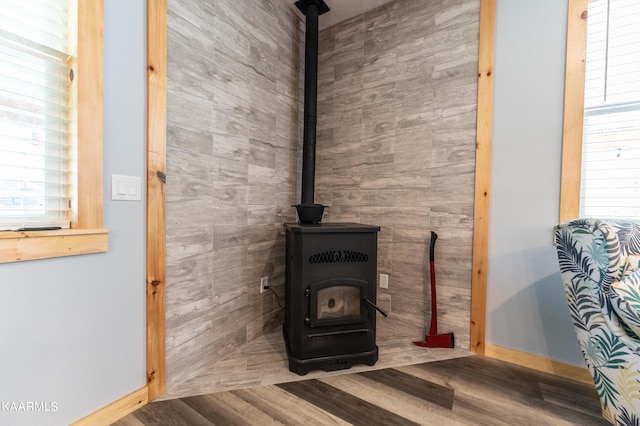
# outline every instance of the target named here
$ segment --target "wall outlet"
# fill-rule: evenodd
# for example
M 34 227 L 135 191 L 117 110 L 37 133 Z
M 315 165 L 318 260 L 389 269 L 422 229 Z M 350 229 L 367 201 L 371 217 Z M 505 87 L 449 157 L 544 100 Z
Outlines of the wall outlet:
M 264 293 L 266 287 L 268 287 L 268 277 L 262 277 L 260 281 L 260 292 L 261 294 Z
M 388 280 L 389 276 L 386 274 L 380 274 L 380 279 L 379 284 L 380 288 L 387 289 L 388 289 Z

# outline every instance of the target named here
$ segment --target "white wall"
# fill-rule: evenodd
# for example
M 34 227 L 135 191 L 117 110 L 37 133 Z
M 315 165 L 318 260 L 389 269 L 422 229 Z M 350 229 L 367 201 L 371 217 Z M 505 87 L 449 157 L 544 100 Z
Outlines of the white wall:
M 565 301 L 552 238 L 552 227 L 558 222 L 563 115 L 567 1 L 549 0 L 497 0 L 493 146 L 492 159 L 486 342 L 577 365 L 584 365 L 570 320 L 569 312 Z
M 69 424 L 145 385 L 145 263 L 144 202 L 113 202 L 109 200 L 110 174 L 145 176 L 146 0 L 109 0 L 105 2 L 105 65 L 104 200 L 105 226 L 110 229 L 109 253 L 7 264 L 0 265 L 0 424 L 39 425 Z M 40 412 L 16 412 L 3 410 L 6 402 L 47 402 L 50 409 L 55 402 L 58 411 Z

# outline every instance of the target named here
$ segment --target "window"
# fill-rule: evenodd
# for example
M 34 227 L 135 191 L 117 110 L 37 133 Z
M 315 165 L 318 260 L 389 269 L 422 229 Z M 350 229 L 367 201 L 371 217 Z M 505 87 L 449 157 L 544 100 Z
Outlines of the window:
M 633 0 L 569 0 L 569 7 L 565 93 L 565 106 L 560 221 L 583 217 L 640 217 L 640 3 Z
M 635 0 L 590 0 L 588 7 L 584 108 L 584 121 L 580 213 L 581 217 L 640 217 L 640 4 Z
M 0 149 L 6 149 L 9 139 L 25 141 L 28 148 L 16 154 L 28 158 L 26 171 L 7 170 L 5 153 L 0 153 L 0 197 L 0 215 L 13 218 L 23 224 L 28 224 L 37 216 L 47 216 L 44 212 L 55 211 L 47 220 L 59 221 L 62 215 L 69 228 L 55 231 L 0 231 L 0 262 L 8 262 L 107 251 L 108 231 L 102 228 L 102 26 L 103 4 L 102 0 L 73 0 L 67 10 L 77 9 L 77 26 L 68 18 L 55 18 L 56 12 L 64 7 L 54 7 L 52 1 L 36 1 L 6 0 L 5 4 L 45 11 L 40 18 L 33 17 L 21 30 L 33 25 L 39 37 L 32 39 L 19 32 L 11 33 L 5 5 L 0 13 L 0 54 L 8 50 L 7 44 L 15 49 L 19 38 L 23 38 L 24 48 L 17 48 L 22 60 L 32 65 L 19 75 L 25 80 L 30 73 L 40 77 L 28 82 L 29 108 L 18 121 L 4 120 L 7 108 L 17 116 L 10 103 L 11 98 L 0 84 L 0 135 Z M 35 82 L 50 74 L 59 76 L 58 84 L 69 85 L 71 81 L 77 92 L 77 132 L 66 130 L 72 139 L 77 134 L 77 150 L 63 148 L 55 153 L 50 145 L 63 146 L 60 140 L 67 124 L 60 124 L 63 118 L 74 120 L 74 109 L 59 101 L 60 86 L 45 89 L 39 88 Z M 70 70 L 62 66 L 71 59 L 62 42 L 53 47 L 42 41 L 66 25 L 71 33 L 77 28 L 77 62 L 72 79 Z M 58 159 L 68 153 L 72 161 L 67 163 Z M 48 61 L 34 65 L 33 57 Z M 66 179 L 76 173 L 77 179 Z M 17 79 L 17 73 L 9 77 Z M 65 25 L 55 24 L 64 21 Z
M 74 116 L 75 98 L 73 84 L 73 69 L 77 55 L 75 2 L 68 0 L 32 1 L 6 0 L 0 12 L 0 230 L 15 230 L 20 228 L 54 226 L 69 228 L 72 176 L 73 140 L 77 134 Z

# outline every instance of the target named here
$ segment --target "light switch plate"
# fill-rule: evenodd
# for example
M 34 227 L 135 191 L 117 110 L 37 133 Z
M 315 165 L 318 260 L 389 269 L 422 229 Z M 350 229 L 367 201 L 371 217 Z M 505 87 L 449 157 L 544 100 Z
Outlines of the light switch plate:
M 137 201 L 141 201 L 141 177 L 137 176 L 112 175 L 111 190 L 111 200 Z

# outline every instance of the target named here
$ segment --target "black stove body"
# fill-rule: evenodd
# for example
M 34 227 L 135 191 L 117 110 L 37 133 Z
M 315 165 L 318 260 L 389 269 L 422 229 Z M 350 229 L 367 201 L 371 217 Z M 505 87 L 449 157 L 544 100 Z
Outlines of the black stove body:
M 306 22 L 305 43 L 304 129 L 303 136 L 301 202 L 296 207 L 300 223 L 286 223 L 286 304 L 283 331 L 291 371 L 303 375 L 312 370 L 320 369 L 328 371 L 350 368 L 354 364 L 374 365 L 378 358 L 378 349 L 376 345 L 376 309 L 387 315 L 375 305 L 376 297 L 377 236 L 380 227 L 357 224 L 320 223 L 325 206 L 314 203 L 317 108 L 318 30 L 319 17 L 330 9 L 323 0 L 299 0 L 294 4 L 304 13 Z
M 354 364 L 374 365 L 378 358 L 378 349 L 376 345 L 376 289 L 377 237 L 380 227 L 350 223 L 331 223 L 311 224 L 287 223 L 286 227 L 286 305 L 283 332 L 291 371 L 303 375 L 312 370 L 330 371 L 350 368 Z

